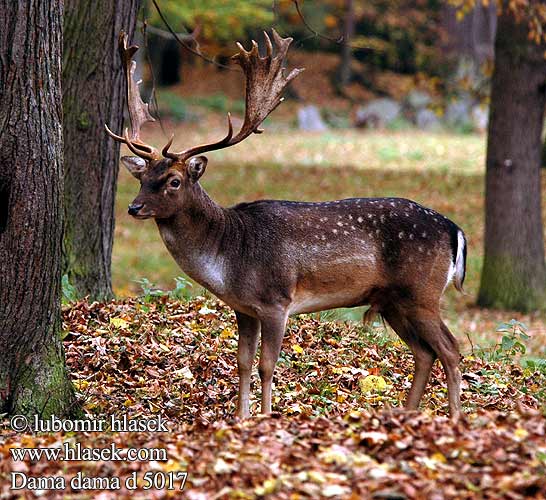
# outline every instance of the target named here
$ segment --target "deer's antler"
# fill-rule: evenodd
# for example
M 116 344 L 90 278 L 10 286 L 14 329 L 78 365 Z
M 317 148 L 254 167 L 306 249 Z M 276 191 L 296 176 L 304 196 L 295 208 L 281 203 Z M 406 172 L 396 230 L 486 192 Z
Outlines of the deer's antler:
M 196 146 L 178 153 L 169 152 L 167 146 L 163 151 L 164 156 L 183 162 L 195 155 L 232 146 L 240 142 L 253 133 L 260 133 L 264 131 L 258 127 L 265 119 L 282 101 L 281 93 L 284 89 L 303 69 L 294 69 L 285 77 L 283 73 L 282 64 L 293 38 L 281 38 L 273 28 L 272 33 L 277 55 L 273 56 L 273 45 L 268 35 L 264 32 L 267 53 L 264 57 L 260 57 L 257 43 L 252 40 L 252 48 L 249 52 L 243 48 L 241 44 L 237 43 L 240 52 L 232 57 L 242 68 L 246 77 L 246 105 L 244 122 L 239 132 L 233 138 L 233 128 L 230 116 L 228 112 L 228 133 L 223 139 L 217 142 Z
M 122 30 L 119 35 L 118 43 L 119 51 L 123 63 L 127 84 L 127 103 L 131 125 L 131 133 L 126 128 L 122 137 L 112 132 L 106 124 L 105 126 L 106 130 L 109 135 L 116 140 L 126 144 L 133 153 L 145 159 L 152 160 L 161 158 L 159 151 L 155 148 L 143 142 L 140 138 L 140 128 L 146 122 L 155 120 L 151 115 L 148 108 L 148 104 L 143 102 L 139 90 L 139 82 L 135 82 L 134 75 L 136 67 L 136 62 L 132 60 L 133 55 L 135 54 L 139 47 L 134 45 L 129 47 L 127 44 L 127 34 Z M 165 147 L 168 149 L 170 143 Z

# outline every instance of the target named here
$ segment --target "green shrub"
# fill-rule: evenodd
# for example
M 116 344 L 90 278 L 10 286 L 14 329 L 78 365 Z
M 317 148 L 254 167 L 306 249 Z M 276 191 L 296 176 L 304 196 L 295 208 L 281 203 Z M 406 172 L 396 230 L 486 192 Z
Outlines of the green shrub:
M 157 93 L 157 101 L 160 115 L 171 118 L 178 121 L 189 121 L 191 116 L 188 111 L 186 102 L 183 98 L 171 92 L 163 90 Z
M 65 304 L 72 302 L 74 302 L 78 299 L 75 287 L 71 284 L 69 280 L 68 275 L 63 275 L 61 284 L 62 290 L 62 303 Z

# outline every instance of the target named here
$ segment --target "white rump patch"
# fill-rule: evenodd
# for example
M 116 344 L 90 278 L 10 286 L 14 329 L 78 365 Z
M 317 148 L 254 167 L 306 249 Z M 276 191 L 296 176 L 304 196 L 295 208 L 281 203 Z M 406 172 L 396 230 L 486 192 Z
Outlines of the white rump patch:
M 464 258 L 463 254 L 465 245 L 464 234 L 459 230 L 457 234 L 457 250 L 456 252 L 455 265 L 451 259 L 444 290 L 456 275 L 459 280 L 461 280 L 464 273 Z
M 456 268 L 451 259 L 450 261 L 450 265 L 447 276 L 446 283 L 444 287 L 444 291 L 446 289 L 449 284 L 452 280 L 455 274 L 456 270 Z

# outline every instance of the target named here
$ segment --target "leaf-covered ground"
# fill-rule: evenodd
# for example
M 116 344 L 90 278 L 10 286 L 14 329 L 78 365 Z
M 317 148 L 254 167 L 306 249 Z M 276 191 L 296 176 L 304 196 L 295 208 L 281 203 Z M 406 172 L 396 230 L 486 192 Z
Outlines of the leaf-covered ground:
M 368 330 L 357 324 L 329 323 L 305 315 L 289 323 L 275 377 L 274 404 L 276 413 L 269 417 L 254 417 L 245 421 L 234 420 L 237 387 L 236 352 L 237 337 L 233 313 L 218 302 L 200 299 L 184 304 L 161 297 L 152 300 L 132 299 L 104 304 L 79 302 L 64 309 L 65 346 L 69 367 L 85 413 L 98 420 L 126 414 L 132 419 L 161 417 L 168 421 L 169 432 L 80 432 L 24 434 L 11 431 L 7 420 L 0 435 L 0 498 L 188 498 L 193 500 L 215 498 L 364 498 L 385 499 L 546 498 L 546 373 L 538 369 L 523 368 L 509 356 L 509 346 L 495 356 L 503 362 L 493 364 L 485 354 L 462 359 L 464 420 L 454 427 L 445 415 L 446 389 L 443 371 L 436 365 L 421 413 L 401 413 L 398 408 L 411 382 L 412 360 L 407 347 L 385 332 L 381 323 Z M 168 456 L 168 461 L 12 461 L 10 447 L 60 447 L 64 441 L 84 447 L 163 448 Z M 127 477 L 135 471 L 140 479 L 138 490 L 98 491 L 9 491 L 12 470 L 31 476 L 61 475 L 70 479 L 80 471 L 91 477 Z M 184 491 L 161 489 L 142 490 L 144 472 L 189 472 Z M 256 415 L 259 386 L 256 372 L 253 379 L 253 411 Z

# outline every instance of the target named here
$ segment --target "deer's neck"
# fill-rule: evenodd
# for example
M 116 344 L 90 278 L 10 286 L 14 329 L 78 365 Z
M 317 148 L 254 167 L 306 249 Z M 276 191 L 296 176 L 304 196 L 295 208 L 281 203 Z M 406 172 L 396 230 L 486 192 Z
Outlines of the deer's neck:
M 175 215 L 169 219 L 156 221 L 162 238 L 169 251 L 183 271 L 196 281 L 218 295 L 222 295 L 226 285 L 226 261 L 221 249 L 221 244 L 228 228 L 228 219 L 226 210 L 213 201 L 200 186 L 195 184 L 193 196 L 187 198 L 184 208 Z

